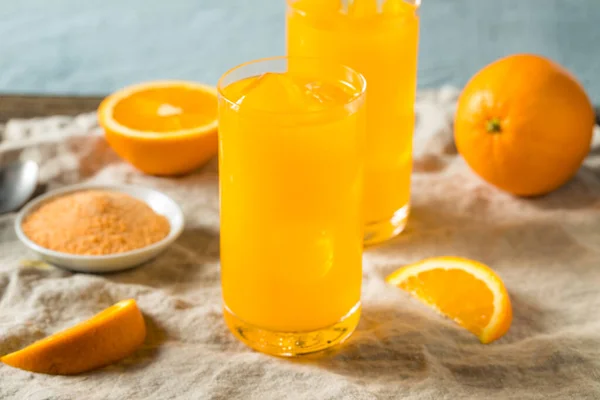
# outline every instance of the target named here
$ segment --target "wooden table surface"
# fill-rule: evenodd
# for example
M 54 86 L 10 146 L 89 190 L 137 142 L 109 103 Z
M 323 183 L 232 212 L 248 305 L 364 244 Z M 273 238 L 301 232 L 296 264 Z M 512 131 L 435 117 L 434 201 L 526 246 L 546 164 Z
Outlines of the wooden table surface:
M 0 94 L 0 123 L 3 123 L 12 118 L 26 118 L 41 117 L 55 115 L 75 115 L 96 110 L 98 106 L 103 98 L 102 96 L 46 96 L 24 95 L 8 95 Z

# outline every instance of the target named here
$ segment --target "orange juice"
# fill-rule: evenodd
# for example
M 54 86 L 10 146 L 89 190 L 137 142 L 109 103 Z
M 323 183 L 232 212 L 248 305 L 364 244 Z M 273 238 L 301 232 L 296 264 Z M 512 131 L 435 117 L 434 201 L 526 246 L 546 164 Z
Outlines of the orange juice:
M 350 335 L 358 321 L 362 272 L 362 205 L 365 128 L 364 107 L 364 78 L 345 67 L 329 68 L 327 74 L 310 76 L 311 68 L 303 68 L 302 61 L 289 68 L 287 58 L 274 58 L 247 64 L 230 71 L 219 82 L 219 157 L 221 236 L 221 274 L 225 319 L 233 333 L 250 346 L 265 352 L 280 355 L 293 355 L 317 351 L 341 341 Z
M 418 36 L 419 22 L 417 13 L 418 5 L 401 0 L 351 0 L 349 6 L 344 7 L 340 0 L 288 0 L 287 29 L 288 56 L 318 57 L 347 65 L 364 75 L 368 85 L 367 108 L 367 148 L 365 178 L 365 245 L 385 240 L 401 232 L 405 225 L 408 214 L 410 194 L 410 178 L 412 163 L 412 138 L 414 127 L 414 108 L 416 88 Z

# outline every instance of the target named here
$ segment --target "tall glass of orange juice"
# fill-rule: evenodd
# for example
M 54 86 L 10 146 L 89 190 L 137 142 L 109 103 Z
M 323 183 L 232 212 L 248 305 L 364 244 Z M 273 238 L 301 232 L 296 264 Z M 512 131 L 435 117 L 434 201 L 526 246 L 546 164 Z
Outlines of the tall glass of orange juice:
M 416 86 L 419 21 L 418 14 L 419 0 L 288 0 L 287 25 L 287 47 L 289 56 L 318 57 L 347 65 L 364 75 L 368 85 L 367 108 L 367 146 L 365 180 L 365 245 L 383 241 L 398 234 L 404 229 L 409 212 L 410 178 L 412 163 L 412 138 L 414 127 L 414 109 Z
M 232 333 L 252 348 L 275 355 L 292 356 L 321 350 L 341 342 L 350 336 L 359 320 L 363 238 L 363 171 L 366 130 L 365 107 L 365 81 L 362 75 L 347 67 L 323 63 L 319 60 L 280 57 L 249 62 L 229 71 L 219 81 L 219 158 L 221 241 L 221 276 L 225 320 Z

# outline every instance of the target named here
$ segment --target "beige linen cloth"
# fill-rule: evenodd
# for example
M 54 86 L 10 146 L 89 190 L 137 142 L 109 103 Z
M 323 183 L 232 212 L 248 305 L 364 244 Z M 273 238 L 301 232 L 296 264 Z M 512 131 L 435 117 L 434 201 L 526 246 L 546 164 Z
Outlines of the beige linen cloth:
M 451 137 L 451 118 L 457 91 L 447 87 L 440 91 L 423 93 L 419 96 L 413 184 L 413 209 L 407 232 L 389 242 L 364 252 L 363 316 L 359 328 L 346 345 L 320 357 L 292 360 L 275 358 L 252 351 L 233 338 L 223 323 L 220 303 L 217 170 L 215 161 L 193 175 L 170 179 L 145 176 L 119 160 L 105 143 L 92 115 L 9 122 L 2 132 L 0 163 L 15 158 L 36 159 L 42 166 L 42 179 L 50 188 L 82 181 L 141 185 L 161 189 L 179 202 L 186 216 L 186 229 L 181 238 L 160 257 L 134 270 L 106 275 L 73 273 L 35 261 L 13 234 L 13 216 L 0 218 L 0 356 L 88 318 L 121 299 L 135 297 L 146 318 L 149 334 L 142 349 L 121 363 L 74 377 L 48 376 L 0 366 L 0 399 L 525 399 L 600 399 L 600 148 L 596 147 L 574 180 L 553 194 L 537 199 L 518 199 L 497 190 L 476 177 L 455 153 Z M 459 255 L 483 261 L 493 267 L 505 281 L 514 306 L 514 323 L 506 336 L 489 345 L 481 345 L 474 336 L 420 304 L 405 293 L 384 283 L 385 276 L 404 264 L 437 255 Z

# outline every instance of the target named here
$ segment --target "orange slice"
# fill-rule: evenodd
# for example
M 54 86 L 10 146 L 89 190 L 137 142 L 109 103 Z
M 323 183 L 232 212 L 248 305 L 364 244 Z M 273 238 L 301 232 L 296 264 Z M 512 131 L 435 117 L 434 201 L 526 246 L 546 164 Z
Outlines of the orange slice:
M 130 86 L 116 92 L 104 99 L 98 110 L 98 119 L 106 134 L 106 139 L 118 155 L 145 173 L 156 175 L 177 175 L 189 172 L 201 166 L 217 154 L 217 93 L 214 87 L 198 83 L 183 81 L 153 81 Z
M 117 361 L 129 355 L 143 343 L 146 335 L 145 323 L 143 317 L 134 300 L 130 299 L 119 302 L 86 321 L 68 329 L 38 341 L 23 349 L 1 357 L 0 361 L 10 366 L 28 371 L 48 374 L 71 375 L 91 370 Z
M 479 337 L 481 343 L 488 343 L 502 337 L 508 330 L 512 321 L 512 309 L 508 294 L 502 281 L 497 274 L 486 265 L 472 260 L 455 257 L 437 257 L 423 260 L 413 264 L 402 267 L 387 277 L 387 282 L 407 291 L 413 296 L 459 324 Z

